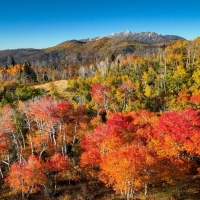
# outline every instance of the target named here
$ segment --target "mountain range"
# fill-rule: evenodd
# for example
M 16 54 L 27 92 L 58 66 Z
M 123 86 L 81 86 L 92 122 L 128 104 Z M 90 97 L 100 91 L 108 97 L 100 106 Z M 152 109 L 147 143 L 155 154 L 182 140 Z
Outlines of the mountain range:
M 100 39 L 104 37 L 109 38 L 115 39 L 117 38 L 126 39 L 129 41 L 137 41 L 143 43 L 151 44 L 155 44 L 172 41 L 175 40 L 185 40 L 184 38 L 179 36 L 173 35 L 163 35 L 158 33 L 152 32 L 142 32 L 138 33 L 132 32 L 128 30 L 125 30 L 127 31 L 116 33 L 114 33 L 104 36 L 97 37 L 93 38 L 83 39 L 80 41 L 91 41 Z
M 86 64 L 89 62 L 96 62 L 94 61 L 105 59 L 105 57 L 109 57 L 112 55 L 116 55 L 120 54 L 124 55 L 133 53 L 137 55 L 143 56 L 150 53 L 157 52 L 161 48 L 171 42 L 178 40 L 185 40 L 184 38 L 179 36 L 173 35 L 163 35 L 153 32 L 144 32 L 138 33 L 127 31 L 122 32 L 109 34 L 109 35 L 90 38 L 78 40 L 69 40 L 57 45 L 53 47 L 42 49 L 24 49 L 6 50 L 0 51 L 0 66 L 10 65 L 13 60 L 17 63 L 29 62 L 36 66 L 43 66 L 64 65 L 66 66 L 71 65 L 75 65 Z

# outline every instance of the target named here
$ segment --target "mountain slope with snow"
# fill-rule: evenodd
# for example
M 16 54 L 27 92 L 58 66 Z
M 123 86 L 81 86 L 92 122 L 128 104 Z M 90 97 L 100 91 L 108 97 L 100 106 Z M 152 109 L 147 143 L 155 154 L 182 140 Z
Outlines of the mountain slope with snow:
M 152 32 L 142 32 L 138 33 L 132 32 L 128 30 L 125 30 L 127 31 L 116 33 L 112 33 L 108 35 L 104 36 L 97 37 L 88 39 L 84 39 L 80 41 L 85 41 L 85 42 L 89 41 L 98 40 L 104 37 L 109 38 L 115 39 L 116 38 L 125 39 L 129 41 L 135 41 L 143 43 L 152 44 L 156 44 L 161 43 L 178 40 L 185 40 L 185 38 L 179 36 L 173 35 L 163 35 L 158 33 Z

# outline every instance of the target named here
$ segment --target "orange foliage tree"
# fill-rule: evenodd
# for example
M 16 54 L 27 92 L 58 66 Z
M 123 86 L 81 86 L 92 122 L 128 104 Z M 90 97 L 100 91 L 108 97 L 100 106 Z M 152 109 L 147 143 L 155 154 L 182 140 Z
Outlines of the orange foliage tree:
M 24 198 L 24 194 L 28 194 L 26 195 L 28 196 L 33 193 L 35 193 L 41 189 L 41 186 L 45 186 L 47 179 L 45 173 L 45 168 L 43 163 L 42 160 L 33 155 L 31 155 L 28 159 L 28 161 L 22 160 L 13 163 L 10 170 L 8 177 L 5 180 L 9 185 L 12 188 L 17 191 L 21 191 Z

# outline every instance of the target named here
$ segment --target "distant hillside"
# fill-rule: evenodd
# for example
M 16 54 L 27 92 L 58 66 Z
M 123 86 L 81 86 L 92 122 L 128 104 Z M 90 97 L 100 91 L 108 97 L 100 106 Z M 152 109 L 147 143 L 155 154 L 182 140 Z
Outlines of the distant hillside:
M 128 54 L 134 54 L 138 55 L 143 56 L 150 53 L 156 52 L 165 45 L 166 46 L 169 42 L 177 40 L 185 40 L 182 37 L 176 36 L 163 35 L 151 32 L 135 33 L 128 31 L 123 32 L 111 34 L 104 37 L 103 36 L 90 39 L 76 40 L 72 40 L 64 42 L 54 47 L 43 49 L 26 49 L 6 50 L 0 51 L 0 66 L 10 65 L 13 61 L 19 63 L 29 62 L 36 66 L 57 66 L 66 65 L 64 66 L 72 65 L 76 65 L 85 64 L 89 62 L 95 62 L 98 60 L 104 59 L 106 57 L 110 58 L 119 54 L 125 55 Z

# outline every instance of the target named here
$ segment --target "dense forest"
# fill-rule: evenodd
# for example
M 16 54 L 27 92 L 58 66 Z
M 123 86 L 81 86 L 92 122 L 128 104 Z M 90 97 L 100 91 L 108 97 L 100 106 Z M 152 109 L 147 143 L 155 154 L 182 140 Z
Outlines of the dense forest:
M 144 55 L 131 54 L 127 55 L 111 55 L 103 60 L 99 60 L 78 65 L 72 67 L 55 64 L 51 66 L 34 66 L 29 63 L 17 64 L 12 57 L 9 66 L 0 66 L 0 199 L 55 199 L 68 200 L 105 199 L 200 199 L 200 105 L 200 37 L 192 41 L 185 40 L 166 43 L 156 52 L 150 52 Z

